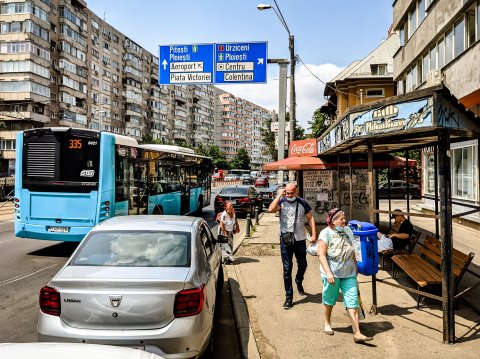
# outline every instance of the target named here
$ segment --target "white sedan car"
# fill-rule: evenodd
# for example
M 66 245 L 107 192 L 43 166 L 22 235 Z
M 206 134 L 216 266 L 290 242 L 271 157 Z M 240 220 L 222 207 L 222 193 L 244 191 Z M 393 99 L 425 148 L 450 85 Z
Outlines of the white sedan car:
M 134 347 L 169 358 L 190 358 L 199 356 L 208 349 L 212 332 L 217 290 L 223 285 L 223 273 L 221 265 L 221 251 L 207 223 L 201 218 L 182 216 L 124 216 L 112 218 L 94 227 L 80 244 L 66 264 L 40 292 L 40 311 L 37 330 L 39 342 L 68 342 L 104 344 Z
M 163 359 L 160 356 L 140 350 L 113 346 L 89 344 L 71 343 L 0 343 L 0 358 L 29 359 L 50 359 L 55 358 L 62 359 L 66 358 L 71 359 L 137 359 Z

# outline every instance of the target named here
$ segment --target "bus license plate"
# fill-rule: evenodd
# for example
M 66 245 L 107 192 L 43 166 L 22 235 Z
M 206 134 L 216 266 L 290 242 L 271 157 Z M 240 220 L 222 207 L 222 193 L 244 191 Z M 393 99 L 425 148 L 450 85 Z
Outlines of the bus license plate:
M 70 228 L 69 227 L 55 226 L 50 226 L 46 228 L 48 232 L 65 233 L 68 233 Z

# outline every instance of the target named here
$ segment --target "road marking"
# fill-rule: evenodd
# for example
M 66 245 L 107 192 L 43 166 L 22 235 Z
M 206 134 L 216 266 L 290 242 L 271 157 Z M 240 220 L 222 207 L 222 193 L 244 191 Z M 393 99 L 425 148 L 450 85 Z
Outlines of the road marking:
M 57 264 L 53 264 L 53 265 L 43 268 L 31 273 L 20 275 L 5 280 L 0 282 L 0 287 L 10 284 L 15 282 L 32 276 L 38 273 L 51 268 L 57 266 Z

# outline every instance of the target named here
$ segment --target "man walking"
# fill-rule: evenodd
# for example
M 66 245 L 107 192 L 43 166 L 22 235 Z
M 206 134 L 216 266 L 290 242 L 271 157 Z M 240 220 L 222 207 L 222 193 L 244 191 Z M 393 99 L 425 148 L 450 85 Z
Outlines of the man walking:
M 295 254 L 298 269 L 295 278 L 297 289 L 300 295 L 305 295 L 304 289 L 302 284 L 307 266 L 306 253 L 306 242 L 305 217 L 307 219 L 312 231 L 312 244 L 317 241 L 315 222 L 309 205 L 303 198 L 297 197 L 297 189 L 295 184 L 290 183 L 283 189 L 279 189 L 277 196 L 269 206 L 268 211 L 274 213 L 280 210 L 280 233 L 281 255 L 283 266 L 283 273 L 286 299 L 283 308 L 287 310 L 293 306 L 292 270 L 293 264 L 293 254 Z

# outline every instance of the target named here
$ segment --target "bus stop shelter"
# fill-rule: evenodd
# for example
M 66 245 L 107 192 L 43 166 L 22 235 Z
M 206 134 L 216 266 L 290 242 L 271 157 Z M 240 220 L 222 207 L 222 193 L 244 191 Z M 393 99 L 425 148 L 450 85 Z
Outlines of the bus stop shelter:
M 318 139 L 317 148 L 319 157 L 348 154 L 350 158 L 355 154 L 366 153 L 368 157 L 368 184 L 367 188 L 370 222 L 374 223 L 378 213 L 391 213 L 391 211 L 378 210 L 375 195 L 374 166 L 374 154 L 387 153 L 432 147 L 434 151 L 437 174 L 435 178 L 435 211 L 434 215 L 407 213 L 411 216 L 429 217 L 437 222 L 437 234 L 441 241 L 441 252 L 442 292 L 441 296 L 435 296 L 429 293 L 382 280 L 384 284 L 400 287 L 405 290 L 441 301 L 443 316 L 443 341 L 447 343 L 455 343 L 455 321 L 454 304 L 459 295 L 455 296 L 452 256 L 453 249 L 452 236 L 452 209 L 450 143 L 480 138 L 480 119 L 464 108 L 445 86 L 441 85 L 393 97 L 372 103 L 351 108 L 340 118 Z M 372 284 L 374 311 L 376 311 L 376 279 L 373 275 Z M 469 211 L 454 215 L 457 216 L 478 211 L 478 206 Z

